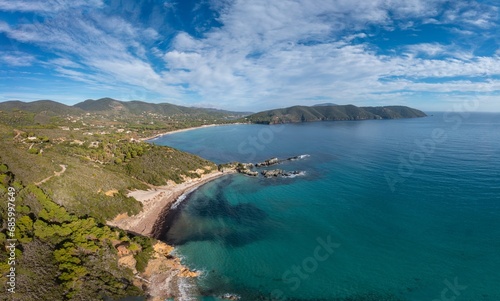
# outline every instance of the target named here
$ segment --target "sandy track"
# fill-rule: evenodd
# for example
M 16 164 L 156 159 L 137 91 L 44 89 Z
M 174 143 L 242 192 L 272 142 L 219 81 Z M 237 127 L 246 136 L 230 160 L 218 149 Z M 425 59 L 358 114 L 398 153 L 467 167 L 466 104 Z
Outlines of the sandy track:
M 60 164 L 62 170 L 58 172 L 54 171 L 54 175 L 48 177 L 39 182 L 35 183 L 36 186 L 40 185 L 51 179 L 52 177 L 57 176 L 61 176 L 66 170 L 66 165 Z

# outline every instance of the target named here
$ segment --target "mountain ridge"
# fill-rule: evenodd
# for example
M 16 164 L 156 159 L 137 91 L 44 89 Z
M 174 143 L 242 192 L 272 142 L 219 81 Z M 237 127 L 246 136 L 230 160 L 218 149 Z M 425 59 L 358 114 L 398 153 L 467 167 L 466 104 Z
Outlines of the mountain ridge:
M 393 119 L 410 118 L 427 117 L 425 113 L 419 110 L 405 106 L 392 106 L 370 107 L 359 107 L 352 105 L 325 105 L 323 106 L 295 106 L 284 108 L 269 110 L 250 115 L 245 118 L 252 123 L 271 124 L 290 123 L 320 121 L 360 120 L 377 119 Z
M 145 112 L 162 114 L 166 115 L 185 114 L 191 114 L 198 115 L 202 114 L 229 115 L 245 115 L 249 112 L 239 112 L 223 110 L 211 108 L 187 107 L 168 103 L 150 103 L 138 100 L 124 101 L 106 97 L 98 99 L 88 99 L 71 106 L 58 102 L 50 100 L 39 100 L 31 102 L 25 102 L 17 100 L 11 100 L 0 103 L 0 110 L 8 111 L 17 110 L 25 111 L 35 113 L 39 113 L 45 111 L 50 111 L 57 114 L 74 114 L 90 112 L 113 112 L 128 113 L 138 115 Z
M 308 122 L 315 121 L 354 120 L 411 118 L 423 117 L 427 116 L 424 112 L 405 106 L 358 107 L 351 104 L 345 105 L 339 105 L 327 103 L 308 106 L 299 105 L 263 111 L 251 114 L 247 112 L 237 112 L 208 108 L 187 107 L 168 103 L 150 103 L 138 100 L 122 101 L 106 97 L 98 99 L 88 99 L 71 106 L 50 100 L 40 100 L 32 102 L 24 102 L 16 100 L 0 103 L 0 110 L 7 111 L 19 110 L 39 114 L 58 115 L 96 113 L 108 115 L 119 115 L 123 117 L 137 115 L 150 114 L 160 114 L 166 116 L 189 116 L 221 118 L 231 118 L 235 120 L 246 116 L 245 121 L 252 123 L 272 124 L 281 123 Z

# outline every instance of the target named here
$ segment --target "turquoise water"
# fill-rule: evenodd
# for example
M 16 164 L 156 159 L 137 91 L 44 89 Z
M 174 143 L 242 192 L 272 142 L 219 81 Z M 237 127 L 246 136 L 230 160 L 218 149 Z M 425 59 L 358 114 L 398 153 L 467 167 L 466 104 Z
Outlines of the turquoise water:
M 500 300 L 500 114 L 445 115 L 436 112 L 431 117 L 417 119 L 307 123 L 276 126 L 256 125 L 232 125 L 200 129 L 157 138 L 154 143 L 172 146 L 220 163 L 230 161 L 257 162 L 273 157 L 283 158 L 306 154 L 310 156 L 281 164 L 280 169 L 305 171 L 306 175 L 293 178 L 269 179 L 230 175 L 209 183 L 193 193 L 183 202 L 172 226 L 164 238 L 177 244 L 179 254 L 188 266 L 205 272 L 198 282 L 199 294 L 207 297 L 193 297 L 192 300 L 217 300 L 212 297 L 228 293 L 238 294 L 245 300 L 454 300 L 459 301 Z

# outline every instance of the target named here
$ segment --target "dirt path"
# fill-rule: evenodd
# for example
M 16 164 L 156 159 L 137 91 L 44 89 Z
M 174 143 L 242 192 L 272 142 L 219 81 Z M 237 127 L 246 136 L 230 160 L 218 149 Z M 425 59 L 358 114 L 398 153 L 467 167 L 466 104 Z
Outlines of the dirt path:
M 14 128 L 14 133 L 15 131 L 16 135 L 13 139 L 15 140 L 17 138 L 23 133 L 25 133 L 19 130 L 15 129 Z
M 35 183 L 36 186 L 40 185 L 51 179 L 52 177 L 57 176 L 61 176 L 66 170 L 66 165 L 60 164 L 62 170 L 58 172 L 54 171 L 54 175 L 48 177 L 39 182 Z

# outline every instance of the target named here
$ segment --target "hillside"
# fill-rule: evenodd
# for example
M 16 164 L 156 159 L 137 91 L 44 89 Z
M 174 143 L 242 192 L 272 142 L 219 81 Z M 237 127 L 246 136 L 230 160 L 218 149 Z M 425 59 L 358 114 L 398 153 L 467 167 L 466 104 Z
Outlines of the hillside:
M 24 107 L 18 102 L 3 103 L 0 119 L 0 198 L 6 201 L 0 203 L 0 243 L 6 244 L 11 232 L 8 222 L 10 206 L 7 201 L 9 196 L 14 195 L 16 214 L 16 300 L 116 300 L 128 296 L 145 295 L 144 282 L 137 277 L 149 277 L 142 274 L 153 260 L 158 260 L 158 255 L 152 249 L 159 243 L 152 239 L 132 234 L 117 228 L 106 226 L 106 222 L 120 215 L 135 215 L 143 209 L 142 203 L 127 195 L 130 190 L 154 188 L 158 185 L 173 185 L 191 178 L 197 178 L 217 170 L 216 165 L 199 157 L 167 147 L 159 146 L 140 141 L 137 137 L 144 133 L 138 122 L 159 122 L 151 117 L 120 122 L 116 117 L 93 113 L 80 115 L 83 109 L 69 107 L 66 115 L 49 117 L 43 120 L 38 116 L 47 114 L 45 109 L 66 109 L 66 106 L 51 102 L 40 102 Z M 3 247 L 0 251 L 0 290 L 7 291 L 8 250 Z M 169 260 L 168 254 L 164 254 L 161 260 Z M 173 269 L 164 271 L 170 273 L 176 273 Z
M 29 112 L 34 113 L 49 112 L 60 115 L 73 114 L 80 114 L 84 112 L 81 109 L 77 107 L 68 106 L 54 101 L 48 100 L 41 100 L 30 102 L 25 102 L 13 100 L 14 101 L 0 102 L 0 111 L 10 111 L 17 110 Z
M 81 131 L 71 133 L 77 138 L 81 140 L 81 133 L 106 133 L 126 128 L 130 131 L 129 138 L 137 139 L 154 136 L 158 134 L 175 130 L 211 124 L 222 124 L 231 123 L 244 116 L 248 115 L 248 113 L 226 111 L 209 108 L 200 108 L 180 106 L 167 103 L 156 104 L 139 101 L 121 101 L 109 98 L 103 98 L 96 100 L 88 99 L 73 106 L 69 106 L 49 100 L 43 100 L 31 102 L 9 101 L 0 103 L 0 123 L 12 126 L 24 126 L 38 128 L 55 128 Z
M 161 103 L 157 104 L 134 100 L 135 101 L 121 101 L 110 98 L 100 98 L 102 99 L 95 100 L 89 99 L 74 105 L 76 107 L 88 112 L 110 112 L 117 111 L 130 114 L 139 115 L 145 113 L 153 113 L 162 114 L 168 116 L 172 116 L 180 114 L 199 115 L 216 116 L 223 117 L 227 116 L 244 115 L 244 113 L 235 112 L 220 110 L 205 108 L 188 107 L 176 105 L 168 103 Z
M 121 114 L 127 114 L 138 115 L 146 113 L 153 113 L 162 114 L 168 116 L 179 114 L 202 115 L 223 117 L 230 116 L 240 116 L 248 113 L 234 112 L 209 108 L 186 107 L 167 103 L 149 103 L 141 101 L 122 101 L 109 98 L 102 98 L 97 100 L 89 99 L 71 106 L 60 103 L 50 100 L 41 100 L 30 102 L 24 102 L 16 100 L 0 102 L 0 111 L 24 111 L 33 113 L 50 112 L 61 115 L 72 114 L 80 114 L 88 112 L 112 113 L 117 111 Z
M 312 107 L 304 106 L 295 106 L 287 108 L 270 110 L 261 112 L 247 116 L 246 118 L 249 122 L 267 124 L 291 123 L 302 122 L 324 121 L 347 120 L 387 119 L 413 118 L 424 117 L 427 115 L 419 110 L 403 106 L 366 107 L 357 107 L 353 105 L 321 105 Z

